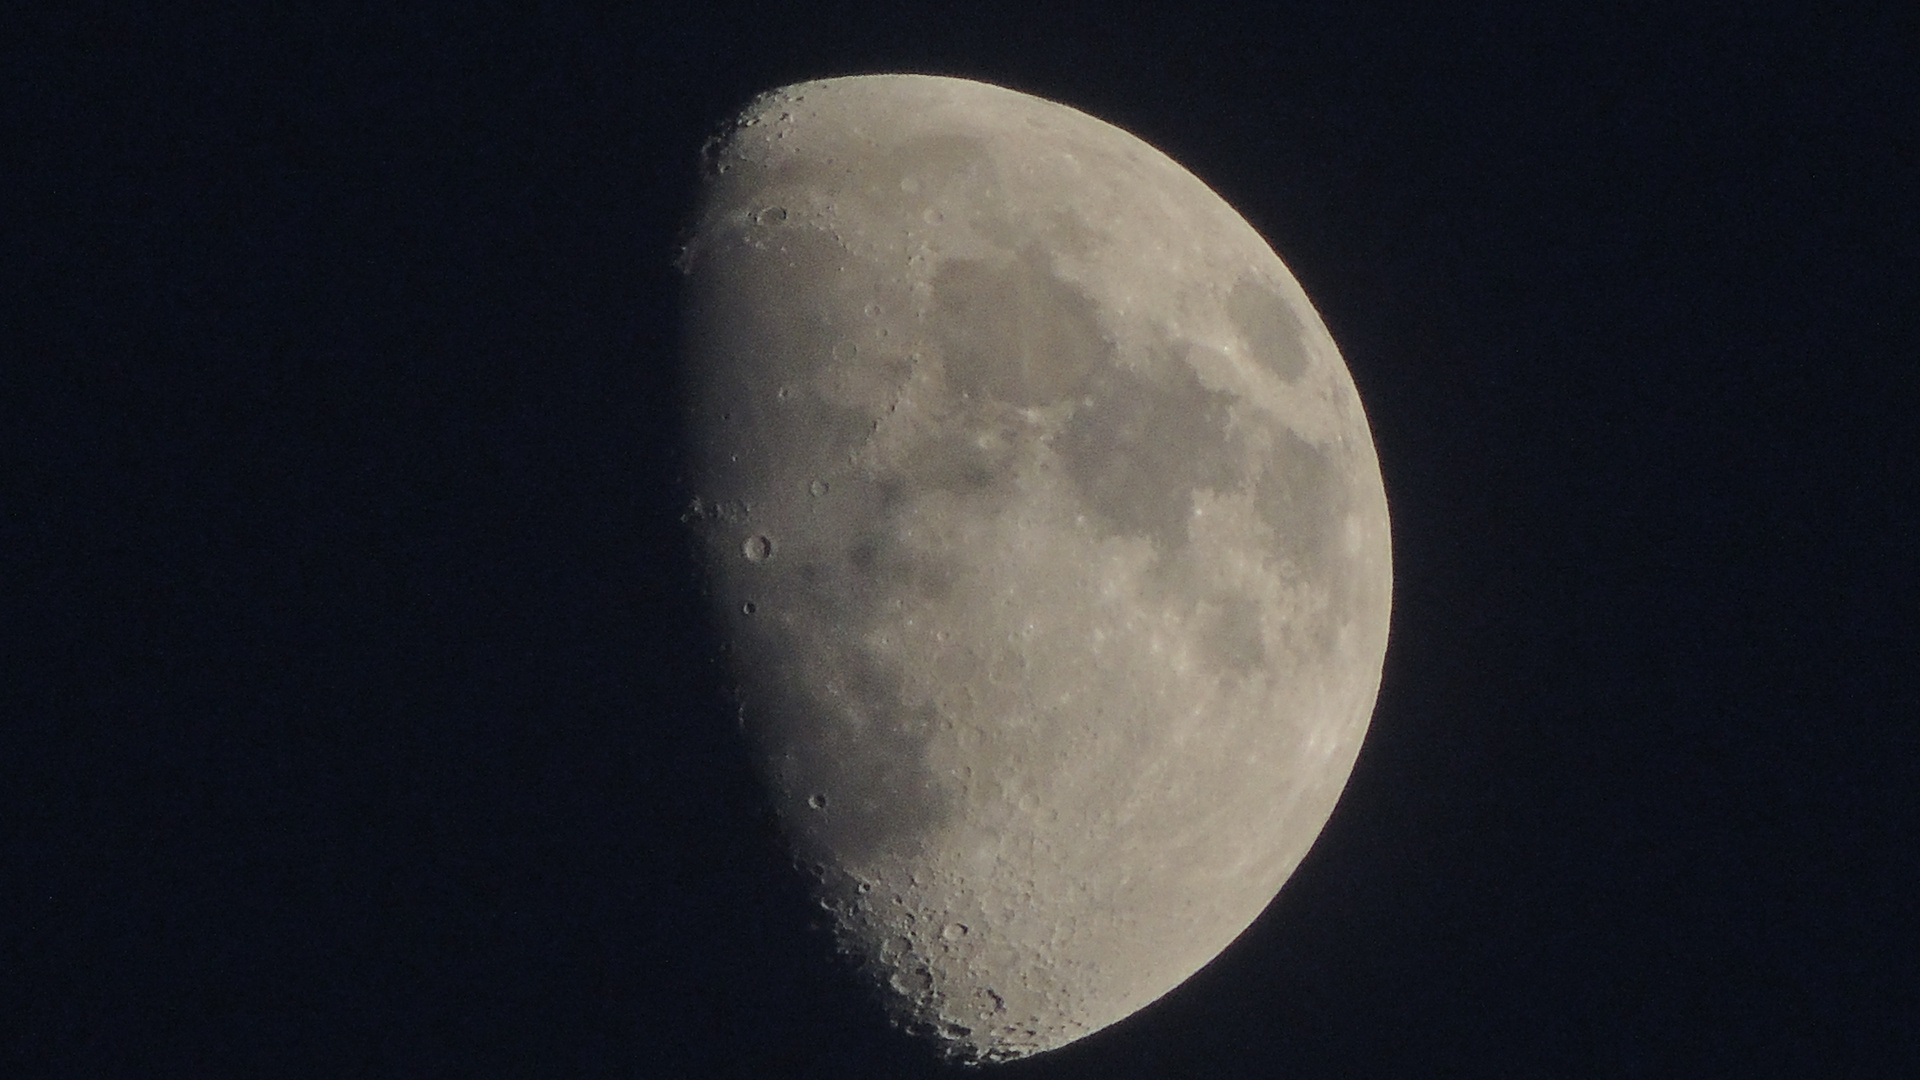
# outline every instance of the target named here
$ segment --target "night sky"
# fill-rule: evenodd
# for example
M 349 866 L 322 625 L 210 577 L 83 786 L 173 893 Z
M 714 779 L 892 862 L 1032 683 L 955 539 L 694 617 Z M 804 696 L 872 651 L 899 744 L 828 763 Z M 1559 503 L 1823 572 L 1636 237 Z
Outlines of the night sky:
M 753 782 L 700 614 L 677 453 L 674 247 L 692 201 L 701 142 L 755 92 L 809 77 L 902 70 L 977 77 L 1079 107 L 1145 138 L 1206 180 L 1276 246 L 1341 344 L 1374 428 L 1394 523 L 1396 611 L 1377 714 L 1346 795 L 1309 858 L 1263 918 L 1216 962 L 1146 1012 L 1070 1048 L 994 1072 L 1009 1078 L 1904 1075 L 1920 1060 L 1920 792 L 1915 569 L 1920 20 L 1908 4 L 1841 17 L 1805 4 L 1630 4 L 1579 17 L 1554 4 L 1314 5 L 889 3 L 633 4 L 613 15 L 479 3 L 418 15 L 394 5 L 239 4 L 224 12 L 72 4 L 14 19 L 0 50 L 0 1074 L 12 1077 L 934 1077 L 952 1072 L 887 1027 L 834 955 Z

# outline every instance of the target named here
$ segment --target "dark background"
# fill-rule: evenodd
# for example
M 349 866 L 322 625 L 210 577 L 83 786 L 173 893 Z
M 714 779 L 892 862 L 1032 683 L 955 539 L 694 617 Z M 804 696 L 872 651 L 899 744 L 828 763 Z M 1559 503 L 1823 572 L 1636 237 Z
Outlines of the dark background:
M 1805 14 L 1820 5 L 1624 5 L 1581 17 L 1546 2 L 1406 7 L 886 3 L 631 5 L 616 15 L 473 3 L 456 16 L 271 3 L 217 11 L 78 4 L 9 21 L 0 67 L 0 486 L 0 1074 L 11 1076 L 917 1077 L 945 1071 L 886 1027 L 832 960 L 734 743 L 677 525 L 671 257 L 703 138 L 754 92 L 801 78 L 895 69 L 977 76 L 1074 105 L 1136 132 L 1208 180 L 1276 245 L 1340 341 L 1373 422 L 1395 522 L 1397 610 L 1377 716 L 1344 802 L 1268 915 L 1218 961 L 1144 1014 L 1006 1077 L 1899 1075 L 1920 1058 L 1914 898 L 1920 882 L 1914 666 L 1916 22 L 1909 4 L 1849 16 Z

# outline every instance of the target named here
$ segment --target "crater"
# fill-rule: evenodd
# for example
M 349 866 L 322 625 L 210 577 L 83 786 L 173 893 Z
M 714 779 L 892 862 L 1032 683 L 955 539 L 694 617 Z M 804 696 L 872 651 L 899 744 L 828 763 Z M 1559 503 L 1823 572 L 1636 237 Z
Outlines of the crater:
M 934 225 L 947 216 L 941 207 L 959 203 L 958 194 L 998 188 L 993 156 L 983 140 L 959 134 L 939 134 L 907 141 L 874 154 L 855 174 L 862 199 L 871 205 L 869 220 L 911 225 L 919 221 Z
M 686 399 L 700 452 L 694 463 L 702 484 L 725 494 L 764 487 L 774 472 L 826 477 L 839 470 L 871 433 L 870 403 L 887 395 L 898 376 L 881 357 L 860 365 L 835 364 L 834 349 L 852 339 L 862 323 L 844 309 L 831 282 L 846 253 L 830 236 L 807 228 L 785 229 L 779 244 L 758 248 L 718 235 L 688 287 L 684 347 L 700 359 Z
M 772 777 L 791 837 L 802 856 L 856 868 L 889 851 L 900 851 L 950 817 L 958 805 L 956 795 L 925 767 L 926 748 L 936 722 L 931 707 L 912 707 L 903 698 L 899 678 L 865 656 L 856 652 L 839 659 L 837 671 L 814 672 L 804 681 L 793 672 L 778 680 L 757 681 L 748 703 L 766 760 L 775 764 Z

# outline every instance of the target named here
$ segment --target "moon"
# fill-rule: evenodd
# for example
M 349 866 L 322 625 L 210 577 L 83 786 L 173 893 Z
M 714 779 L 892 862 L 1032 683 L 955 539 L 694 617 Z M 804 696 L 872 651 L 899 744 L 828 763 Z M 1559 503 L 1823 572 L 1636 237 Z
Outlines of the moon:
M 800 864 L 813 874 L 840 946 L 870 977 L 895 1021 L 958 1060 L 1004 1062 L 1058 1047 L 1128 1017 L 1204 967 L 1264 910 L 1316 840 L 1351 772 L 1372 712 L 1387 642 L 1392 577 L 1387 505 L 1371 434 L 1348 368 L 1298 283 L 1258 233 L 1198 178 L 1134 136 L 1069 107 L 975 80 L 879 74 L 802 83 L 763 95 L 707 147 L 702 197 L 682 253 L 689 510 L 738 695 L 739 715 Z

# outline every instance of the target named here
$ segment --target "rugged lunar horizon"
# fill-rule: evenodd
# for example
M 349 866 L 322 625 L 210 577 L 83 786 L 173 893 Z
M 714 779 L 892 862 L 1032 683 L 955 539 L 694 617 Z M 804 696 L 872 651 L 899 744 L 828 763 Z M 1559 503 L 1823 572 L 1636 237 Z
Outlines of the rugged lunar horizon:
M 1133 1014 L 1205 966 L 1261 913 L 1306 854 L 1347 781 L 1373 709 L 1387 638 L 1391 583 L 1387 507 L 1371 436 L 1349 371 L 1301 288 L 1261 236 L 1199 179 L 1130 134 L 1065 106 L 967 79 L 885 74 L 797 84 L 762 96 L 708 152 L 708 181 L 680 267 L 686 276 L 685 350 L 694 514 L 749 736 L 798 858 L 814 870 L 840 946 L 868 972 L 895 1020 L 962 1061 L 1009 1061 L 1063 1045 Z

